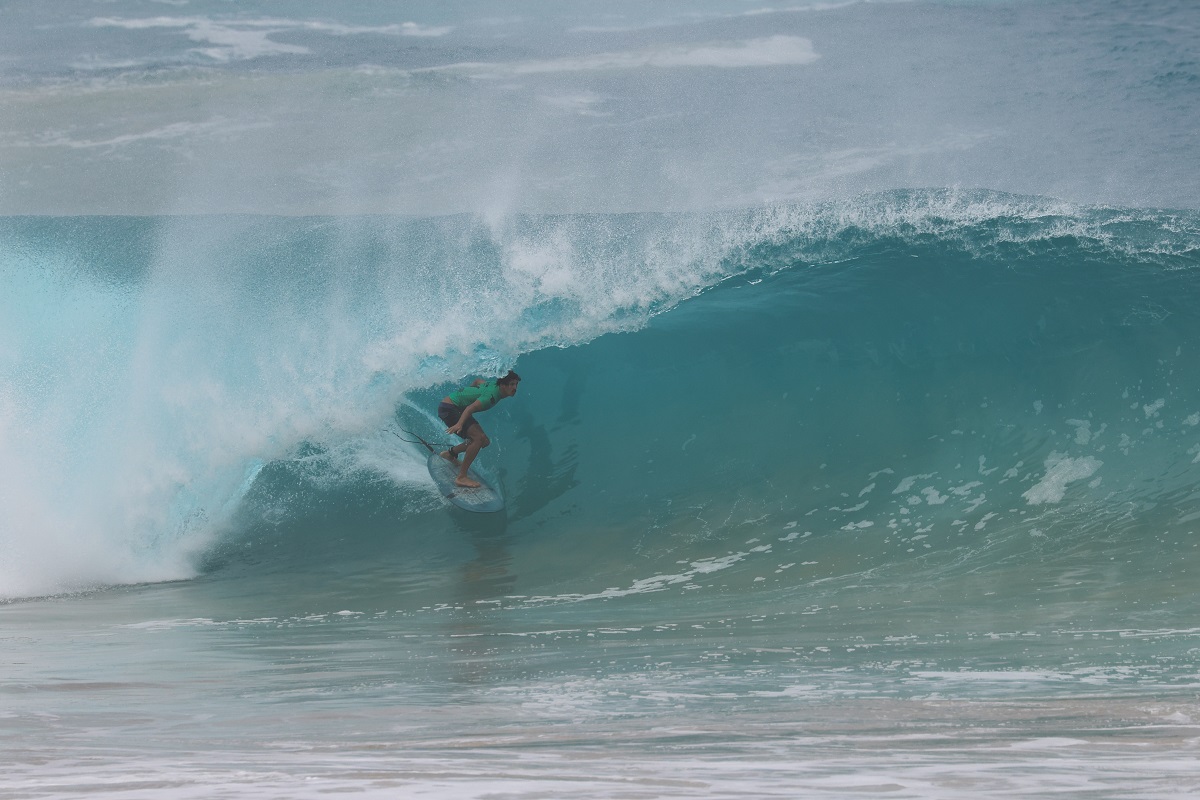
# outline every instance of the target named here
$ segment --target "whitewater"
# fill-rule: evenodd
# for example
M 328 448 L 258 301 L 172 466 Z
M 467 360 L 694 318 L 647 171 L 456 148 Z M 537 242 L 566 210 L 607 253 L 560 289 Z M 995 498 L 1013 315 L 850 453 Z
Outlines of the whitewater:
M 349 791 L 366 797 L 969 797 L 1187 798 L 1200 791 L 1200 379 L 1195 368 L 1200 306 L 1200 10 L 1189 2 L 955 2 L 373 3 L 54 0 L 0 6 L 0 589 L 0 798 L 308 798 Z M 521 392 L 479 417 L 493 442 L 478 463 L 504 490 L 504 513 L 462 513 L 439 496 L 407 431 L 446 443 L 435 406 L 449 390 L 512 369 L 522 374 Z

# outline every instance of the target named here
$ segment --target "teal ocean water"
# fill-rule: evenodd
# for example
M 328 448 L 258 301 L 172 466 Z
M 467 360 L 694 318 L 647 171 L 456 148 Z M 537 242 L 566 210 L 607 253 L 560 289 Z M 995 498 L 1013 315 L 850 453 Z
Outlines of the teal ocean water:
M 1196 175 L 1200 78 L 1193 41 L 1200 14 L 1187 3 L 850 3 L 771 8 L 734 2 L 582 5 L 375 4 L 154 2 L 5 4 L 0 85 L 0 771 L 0 797 L 599 797 L 1192 797 L 1200 788 L 1200 599 L 1200 377 L 1200 197 Z M 512 368 L 523 376 L 520 394 L 480 416 L 493 442 L 479 463 L 504 488 L 505 513 L 468 515 L 443 501 L 404 430 L 444 442 L 435 404 L 454 386 Z

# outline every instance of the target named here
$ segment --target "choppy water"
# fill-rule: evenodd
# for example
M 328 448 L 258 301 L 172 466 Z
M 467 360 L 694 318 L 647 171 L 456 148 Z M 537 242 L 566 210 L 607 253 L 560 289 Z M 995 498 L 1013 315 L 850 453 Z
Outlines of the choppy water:
M 733 3 L 583 6 L 409 6 L 402 19 L 374 5 L 8 4 L 0 100 L 0 466 L 1 797 L 309 797 L 342 790 L 383 797 L 850 797 L 1188 797 L 1200 789 L 1197 598 L 1200 405 L 1195 365 L 1200 227 L 1196 194 L 1197 14 L 1188 4 L 854 4 L 775 10 Z M 436 401 L 468 375 L 520 371 L 521 392 L 481 417 L 494 443 L 480 461 L 505 486 L 507 513 L 469 516 L 445 505 L 402 429 L 437 438 Z

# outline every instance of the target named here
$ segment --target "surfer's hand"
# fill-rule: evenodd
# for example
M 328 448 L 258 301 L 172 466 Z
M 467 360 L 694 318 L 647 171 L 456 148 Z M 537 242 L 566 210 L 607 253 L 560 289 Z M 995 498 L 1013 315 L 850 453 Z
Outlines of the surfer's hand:
M 457 424 L 446 429 L 446 434 L 457 434 L 461 426 Z

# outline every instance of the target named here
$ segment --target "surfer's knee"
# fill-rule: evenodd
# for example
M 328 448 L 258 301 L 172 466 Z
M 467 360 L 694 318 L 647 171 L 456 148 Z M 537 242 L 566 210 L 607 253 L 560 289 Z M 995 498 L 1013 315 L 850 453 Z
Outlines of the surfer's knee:
M 485 448 L 489 446 L 491 442 L 490 438 L 486 434 L 482 434 L 479 439 L 481 448 Z

